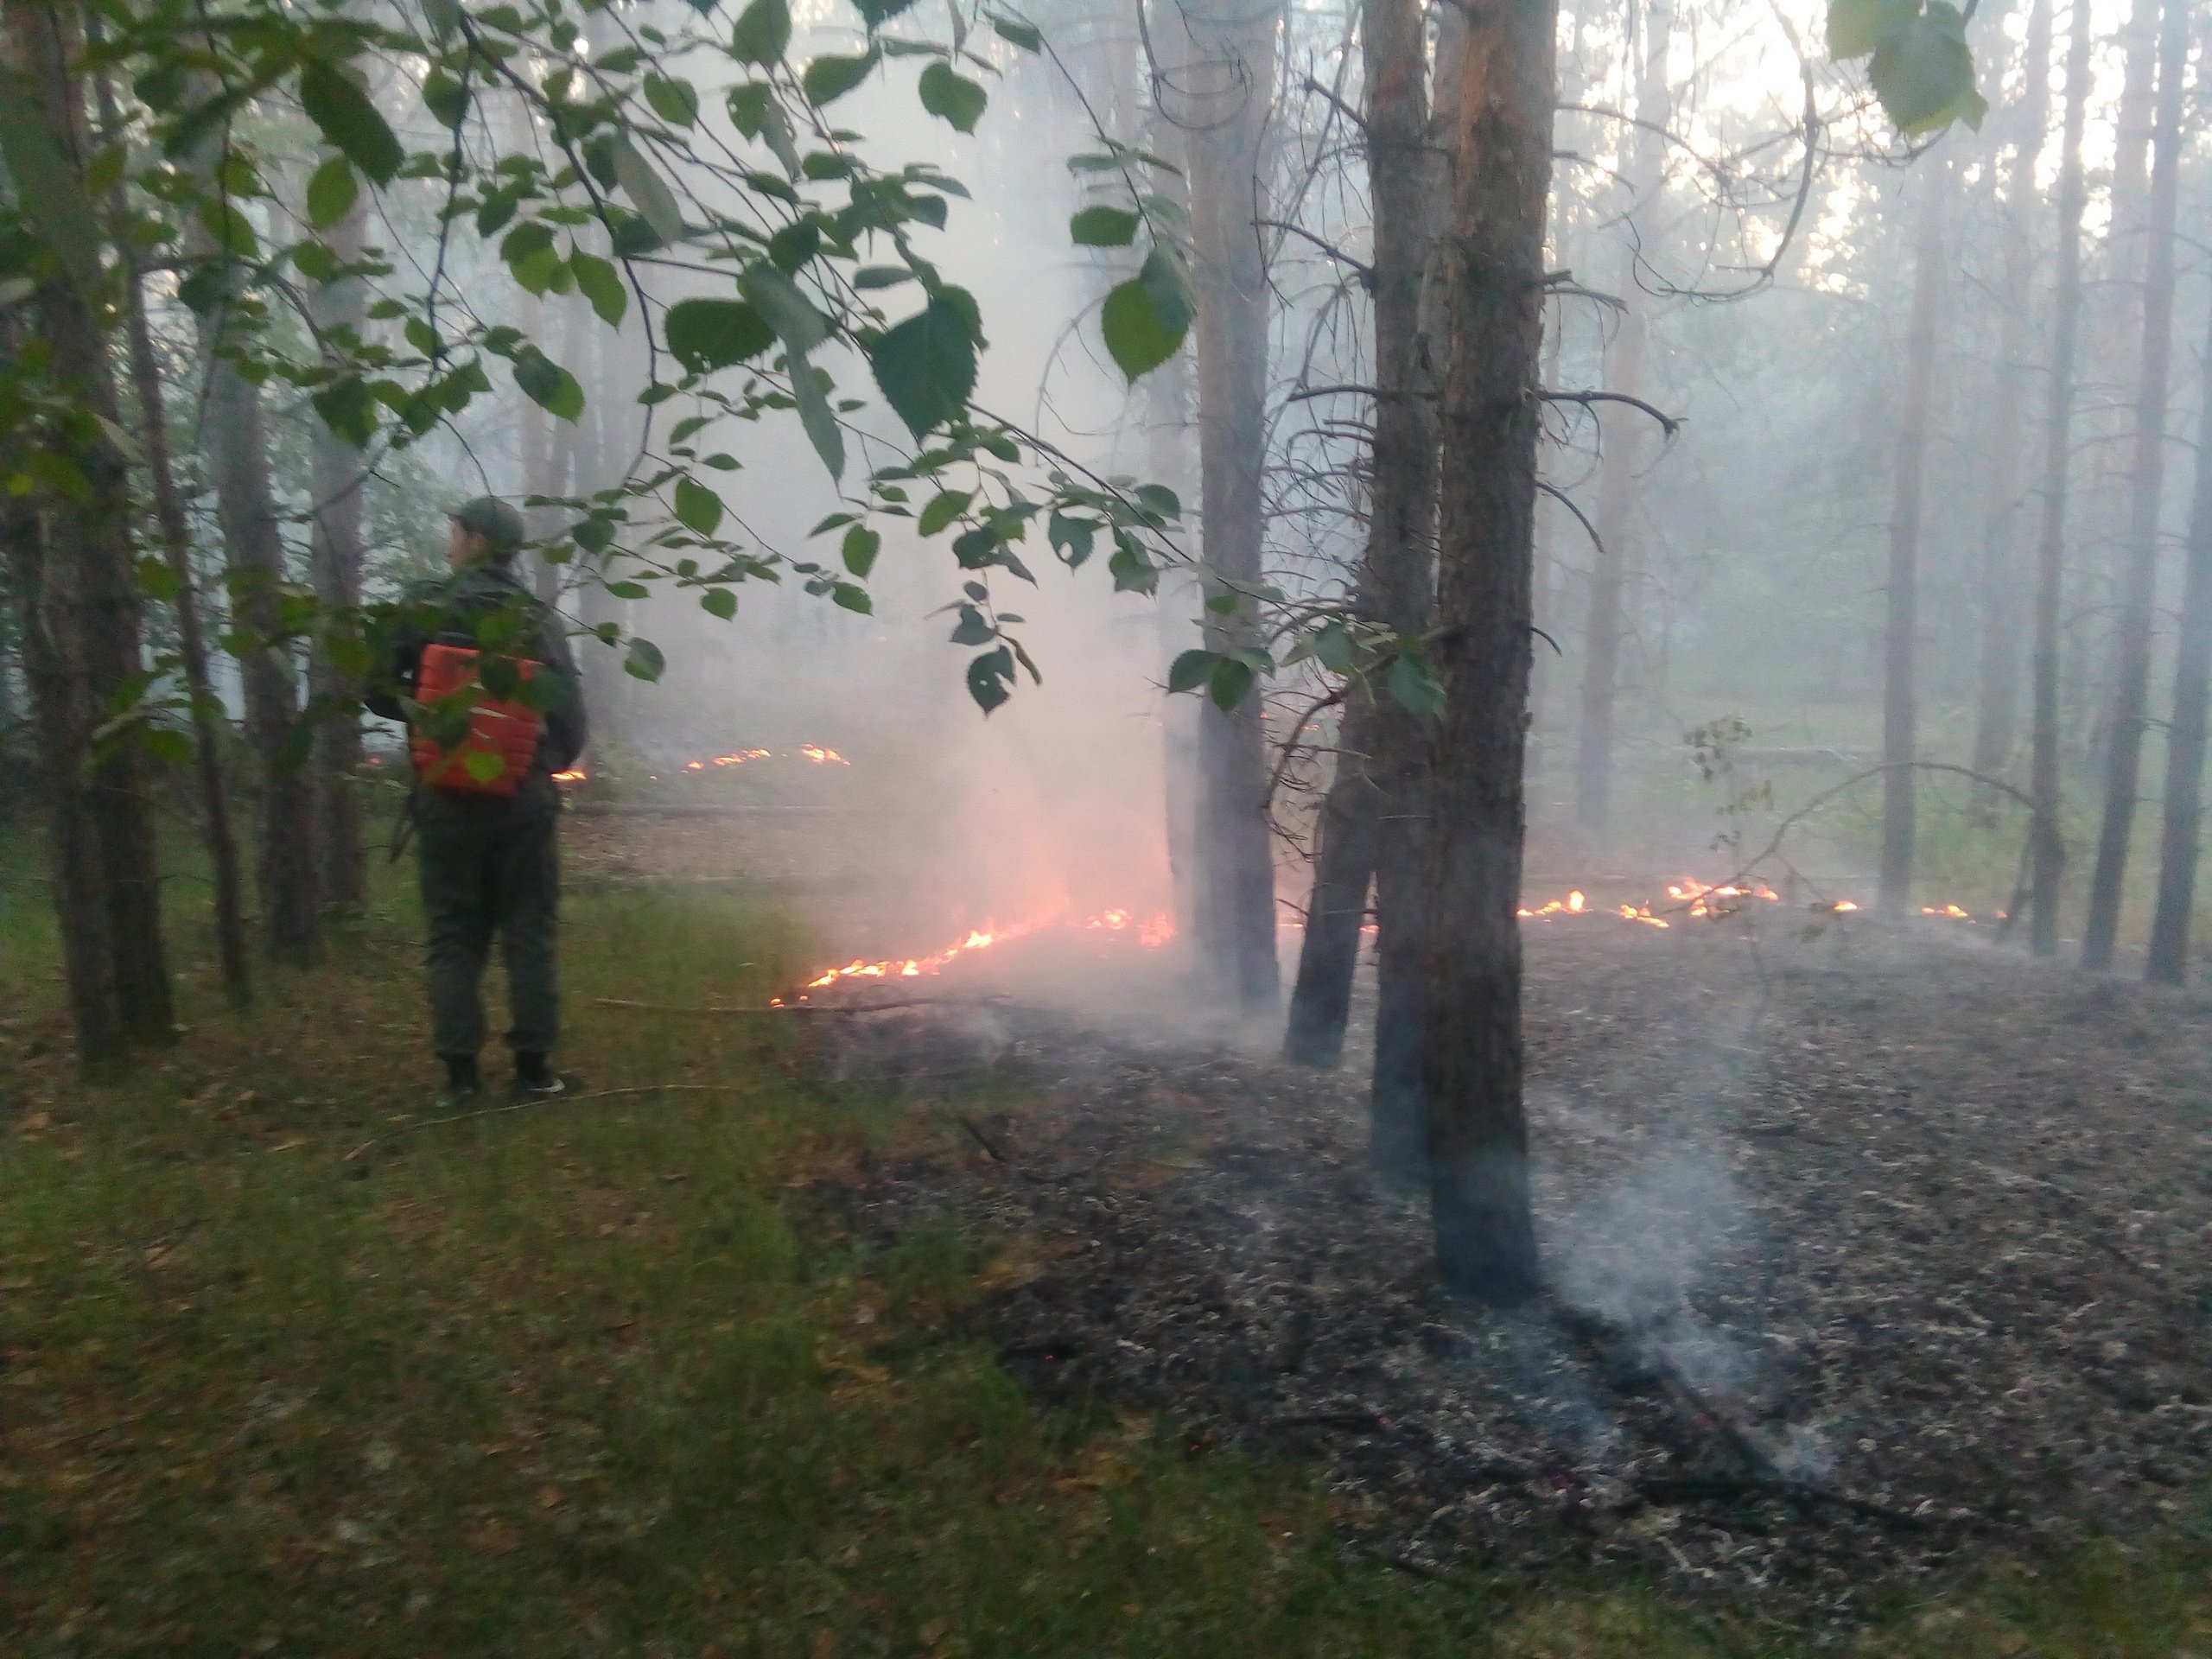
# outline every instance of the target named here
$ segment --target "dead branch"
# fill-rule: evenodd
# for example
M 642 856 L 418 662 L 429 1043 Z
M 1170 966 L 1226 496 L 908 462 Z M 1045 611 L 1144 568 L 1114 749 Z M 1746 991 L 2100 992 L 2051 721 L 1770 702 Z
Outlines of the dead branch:
M 1541 391 L 1538 395 L 1546 403 L 1571 404 L 1589 407 L 1603 403 L 1620 404 L 1644 413 L 1659 423 L 1667 437 L 1670 440 L 1679 434 L 1682 418 L 1669 416 L 1650 403 L 1631 395 L 1604 391 Z

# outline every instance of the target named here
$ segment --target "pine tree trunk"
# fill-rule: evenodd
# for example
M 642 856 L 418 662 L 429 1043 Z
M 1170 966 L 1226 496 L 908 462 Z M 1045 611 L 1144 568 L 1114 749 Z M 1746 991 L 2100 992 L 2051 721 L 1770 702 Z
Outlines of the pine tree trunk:
M 344 627 L 362 602 L 364 457 L 318 419 L 310 430 L 311 569 L 321 618 L 308 671 L 309 695 L 317 707 L 313 740 L 312 787 L 318 899 L 327 911 L 358 914 L 368 899 L 367 861 L 359 784 L 364 757 L 357 685 L 333 658 L 325 641 L 333 626 Z M 315 291 L 308 304 L 315 324 L 327 335 L 340 330 L 358 339 L 365 326 L 365 289 L 359 277 L 342 276 Z M 364 194 L 322 238 L 342 266 L 358 261 L 364 247 L 367 203 Z
M 321 936 L 312 772 L 291 747 L 301 712 L 292 645 L 278 639 L 281 590 L 287 579 L 286 559 L 270 478 L 264 412 L 257 388 L 243 376 L 226 353 L 235 348 L 232 301 L 241 276 L 232 252 L 220 245 L 199 213 L 186 213 L 184 244 L 188 257 L 218 273 L 220 298 L 197 319 L 206 381 L 200 404 L 200 446 L 215 493 L 238 630 L 251 639 L 240 659 L 247 741 L 255 757 L 261 818 L 257 875 L 263 946 L 275 959 L 302 965 L 319 954 Z M 208 200 L 219 194 L 213 174 L 223 137 L 219 133 L 207 139 L 194 161 L 194 182 Z
M 1436 461 L 1433 379 L 1421 327 L 1423 284 L 1433 245 L 1435 194 L 1429 160 L 1425 37 L 1419 0 L 1367 0 L 1362 13 L 1372 232 L 1376 401 L 1370 483 L 1369 531 L 1355 606 L 1363 618 L 1402 632 L 1421 633 L 1430 612 Z M 1340 731 L 1337 777 L 1325 806 L 1315 880 L 1285 1041 L 1287 1059 L 1332 1068 L 1339 1060 L 1370 880 L 1378 855 L 1378 816 L 1402 814 L 1408 767 L 1424 760 L 1425 735 L 1402 708 L 1356 686 Z M 1398 1144 L 1419 1167 L 1421 1141 L 1417 1122 L 1394 1136 L 1379 1115 L 1374 1123 L 1376 1151 Z
M 1998 360 L 1982 554 L 1978 582 L 1982 624 L 1970 766 L 1984 776 L 1999 777 L 2012 760 L 2017 742 L 2023 587 L 2018 554 L 2024 518 L 2020 511 L 2021 453 L 2030 380 L 2027 346 L 2036 252 L 2032 219 L 2041 201 L 2036 179 L 2048 124 L 2052 0 L 2033 0 L 2024 49 L 2024 90 L 2014 120 L 2018 137 L 2005 177 L 2003 219 L 2004 264 L 1999 296 Z M 1993 817 L 1999 801 L 1995 791 L 1976 785 L 1977 808 L 1985 817 Z
M 1275 91 L 1279 10 L 1236 0 L 1195 0 L 1184 10 L 1193 48 L 1186 123 L 1198 304 L 1197 350 L 1202 484 L 1202 548 L 1210 590 L 1245 596 L 1233 613 L 1207 613 L 1203 640 L 1209 650 L 1227 653 L 1256 645 L 1264 537 L 1265 398 L 1268 356 L 1269 296 L 1255 212 L 1262 146 Z M 1279 1002 L 1272 842 L 1265 816 L 1268 764 L 1258 696 L 1226 712 L 1208 701 L 1199 713 L 1200 806 L 1197 850 L 1201 871 L 1195 941 L 1210 975 L 1248 1014 L 1270 1013 Z
M 1949 181 L 1948 165 L 1939 160 L 1928 163 L 1933 169 L 1919 227 L 1892 511 L 1885 638 L 1884 808 L 1877 908 L 1892 917 L 1909 912 L 1911 897 L 1917 747 L 1918 569 L 1925 468 L 1936 371 L 1937 324 L 1942 294 L 1945 209 Z
M 1542 304 L 1542 245 L 1552 161 L 1556 0 L 1500 0 L 1470 11 L 1454 124 L 1446 139 L 1456 166 L 1449 232 L 1447 360 L 1440 402 L 1442 450 L 1453 458 L 1440 477 L 1438 629 L 1446 703 L 1433 747 L 1429 957 L 1432 995 L 1426 1045 L 1433 1215 L 1440 1270 L 1454 1290 L 1494 1302 L 1519 1301 L 1537 1289 L 1537 1260 L 1529 1205 L 1520 1016 L 1521 942 L 1516 918 L 1524 824 L 1522 792 Z
M 1624 404 L 1600 422 L 1603 440 L 1595 516 L 1598 544 L 1592 549 L 1578 737 L 1575 801 L 1577 826 L 1599 846 L 1610 833 L 1623 617 L 1629 577 L 1630 521 L 1646 438 L 1646 415 Z M 1642 232 L 1650 232 L 1656 216 L 1651 207 L 1664 182 L 1663 136 L 1670 111 L 1666 66 L 1673 13 L 1664 0 L 1652 0 L 1644 7 L 1643 53 L 1626 186 L 1636 208 L 1624 229 L 1624 251 L 1617 290 L 1622 307 L 1604 362 L 1606 390 L 1639 398 L 1644 391 L 1648 348 L 1648 298 L 1642 283 Z
M 2212 680 L 2212 321 L 2208 321 L 2204 360 L 2209 366 L 2201 391 L 2202 408 L 2197 430 L 2196 483 L 2188 542 L 2171 722 L 2169 728 L 2160 867 L 2146 976 L 2153 981 L 2177 985 L 2186 982 L 2195 875 L 2201 834 L 2202 781 L 2207 735 L 2208 682 Z
M 2092 70 L 2090 20 L 2086 10 L 2076 10 L 2069 23 L 2055 281 L 2054 319 L 2043 462 L 2043 499 L 2037 554 L 2032 673 L 2033 692 L 2031 790 L 2035 812 L 2031 858 L 2031 951 L 2045 959 L 2056 955 L 2064 849 L 2060 830 L 2060 624 L 2077 342 L 2082 305 L 2081 235 L 2086 198 L 2082 143 Z
M 2157 121 L 2143 267 L 2141 368 L 2137 385 L 2134 450 L 2130 480 L 2130 513 L 2120 598 L 2115 687 L 2107 730 L 2105 798 L 2082 947 L 2083 967 L 2098 971 L 2110 967 L 2116 944 L 2140 776 L 2141 752 L 2147 716 L 2175 288 L 2175 232 L 2190 10 L 2184 0 L 2166 0 L 2160 38 Z
M 73 981 L 73 1010 L 79 1018 L 80 1053 L 88 1063 L 111 1053 L 116 1033 L 134 1043 L 162 1044 L 174 1039 L 173 1004 L 162 927 L 160 875 L 153 814 L 139 753 L 131 742 L 92 747 L 92 730 L 127 696 L 129 683 L 143 671 L 138 577 L 131 533 L 128 461 L 110 434 L 122 429 L 95 296 L 80 291 L 63 261 L 61 270 L 41 280 L 32 298 L 39 338 L 50 353 L 50 385 L 102 423 L 88 435 L 50 435 L 51 447 L 80 472 L 87 486 L 81 499 L 57 493 L 28 543 L 39 550 L 25 634 L 39 633 L 38 654 L 61 653 L 38 673 L 60 695 L 57 734 L 43 739 L 55 804 L 57 844 L 57 899 L 65 935 L 84 931 L 95 907 L 105 919 L 105 950 L 88 937 L 67 953 L 82 957 L 87 977 L 81 994 Z M 80 87 L 69 66 L 76 44 L 70 11 L 11 0 L 5 7 L 9 52 L 38 102 L 40 117 L 79 182 L 91 148 Z

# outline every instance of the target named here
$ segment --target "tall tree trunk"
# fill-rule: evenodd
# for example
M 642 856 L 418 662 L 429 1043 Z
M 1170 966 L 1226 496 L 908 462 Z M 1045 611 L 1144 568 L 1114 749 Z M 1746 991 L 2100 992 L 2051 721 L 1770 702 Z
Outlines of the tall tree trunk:
M 1877 908 L 1887 915 L 1903 915 L 1910 909 L 1915 834 L 1915 765 L 1917 756 L 1918 569 L 1924 476 L 1935 383 L 1937 325 L 1942 291 L 1945 213 L 1949 180 L 1948 168 L 1936 160 L 1919 226 L 1891 518 L 1885 642 L 1884 750 L 1884 807 Z
M 308 687 L 316 710 L 312 756 L 312 786 L 318 899 L 327 910 L 351 914 L 363 910 L 368 899 L 367 861 L 358 784 L 364 758 L 359 713 L 350 706 L 360 690 L 334 658 L 327 642 L 331 629 L 347 626 L 362 598 L 363 458 L 359 451 L 317 419 L 310 429 L 311 569 L 321 617 L 308 671 Z M 366 291 L 359 277 L 342 275 L 315 290 L 309 301 L 310 316 L 324 337 L 336 336 L 348 346 L 358 344 L 365 323 Z M 364 194 L 322 238 L 343 267 L 359 260 L 365 245 L 367 201 Z
M 2077 8 L 2069 21 L 2055 282 L 2054 319 L 2043 462 L 2043 499 L 2037 555 L 2032 670 L 2033 696 L 2031 790 L 2035 814 L 2031 856 L 2031 950 L 2041 958 L 2056 956 L 2064 850 L 2060 825 L 2060 624 L 2077 341 L 2082 303 L 2081 233 L 2087 193 L 2082 152 L 2087 105 L 2091 93 L 2091 22 L 2086 8 Z
M 169 448 L 164 395 L 144 304 L 144 274 L 135 247 L 127 238 L 118 238 L 127 286 L 124 311 L 131 380 L 140 417 L 139 440 L 147 472 L 155 524 L 175 587 L 179 655 L 191 707 L 196 779 L 201 803 L 202 830 L 212 870 L 219 963 L 227 998 L 234 1007 L 247 1007 L 252 1000 L 241 873 L 224 765 L 226 715 L 211 680 L 189 530 Z M 120 134 L 124 128 L 105 73 L 92 78 L 104 131 Z M 128 205 L 119 186 L 111 206 L 119 223 Z
M 1423 282 L 1433 238 L 1426 86 L 1426 44 L 1421 0 L 1365 0 L 1362 17 L 1372 237 L 1376 407 L 1370 482 L 1369 530 L 1354 607 L 1367 620 L 1408 634 L 1422 632 L 1430 607 L 1435 473 L 1433 381 L 1420 326 Z M 1370 880 L 1376 857 L 1378 812 L 1389 810 L 1379 772 L 1395 772 L 1421 751 L 1422 734 L 1400 707 L 1384 707 L 1363 687 L 1355 687 L 1341 728 L 1337 773 L 1322 815 L 1320 849 L 1285 1040 L 1287 1059 L 1330 1068 L 1339 1061 Z M 1392 1163 L 1420 1162 L 1422 1152 L 1417 1122 Z M 1375 1124 L 1378 1155 L 1389 1137 L 1379 1111 Z
M 1522 792 L 1542 301 L 1542 242 L 1552 161 L 1556 0 L 1498 0 L 1470 11 L 1450 151 L 1455 162 L 1447 296 L 1449 333 L 1441 404 L 1441 447 L 1453 460 L 1440 478 L 1438 621 L 1446 705 L 1434 741 L 1429 957 L 1432 989 L 1427 1046 L 1433 1215 L 1440 1271 L 1454 1290 L 1499 1303 L 1522 1300 L 1537 1288 L 1536 1250 L 1529 1207 L 1520 1015 L 1521 944 L 1517 919 L 1524 817 Z
M 2016 744 L 2021 652 L 2020 473 L 2030 371 L 2026 358 L 2035 257 L 2034 217 L 2041 202 L 2035 176 L 2045 142 L 2049 112 L 2052 0 L 2033 0 L 2024 48 L 2024 89 L 2015 118 L 2015 139 L 2005 180 L 2003 217 L 2004 263 L 1999 296 L 1997 382 L 1979 580 L 1981 627 L 1971 767 L 1985 776 L 1999 777 L 2012 760 Z M 1996 809 L 1996 793 L 1977 785 L 1978 808 L 1986 816 Z
M 1256 645 L 1264 537 L 1265 399 L 1268 357 L 1269 295 L 1257 221 L 1262 146 L 1275 91 L 1279 5 L 1237 0 L 1193 0 L 1183 9 L 1193 50 L 1187 79 L 1186 136 L 1198 296 L 1197 349 L 1202 484 L 1202 547 L 1210 591 L 1242 596 L 1235 612 L 1206 616 L 1204 641 L 1211 651 L 1230 652 Z M 1197 849 L 1200 866 L 1197 945 L 1211 975 L 1249 1014 L 1269 1013 L 1279 1001 L 1272 844 L 1265 814 L 1268 769 L 1261 701 L 1255 694 L 1226 712 L 1209 702 L 1200 709 L 1201 805 Z
M 1618 416 L 1600 420 L 1603 440 L 1595 518 L 1599 544 L 1594 548 L 1586 625 L 1576 775 L 1576 823 L 1582 831 L 1600 844 L 1610 832 L 1623 614 L 1629 575 L 1629 525 L 1644 446 L 1646 416 L 1624 404 Z M 1625 225 L 1618 295 L 1622 307 L 1605 361 L 1606 390 L 1637 398 L 1643 393 L 1648 346 L 1648 297 L 1642 284 L 1642 231 L 1651 231 L 1658 217 L 1653 207 L 1663 183 L 1664 135 L 1669 113 L 1667 62 L 1672 13 L 1669 0 L 1647 0 L 1643 10 L 1643 46 L 1626 184 L 1635 208 Z
M 2186 981 L 2195 875 L 2202 830 L 2201 799 L 2208 717 L 2208 682 L 2212 680 L 2212 321 L 2208 321 L 2195 489 L 2189 534 L 2171 721 L 2169 729 L 2159 874 L 2146 976 L 2153 981 L 2178 985 Z
M 286 560 L 270 471 L 264 412 L 257 387 L 240 373 L 232 356 L 244 343 L 235 325 L 235 302 L 241 276 L 233 251 L 221 245 L 200 213 L 185 213 L 185 252 L 219 277 L 215 303 L 197 319 L 207 383 L 200 405 L 200 442 L 216 495 L 237 622 L 250 641 L 240 659 L 247 740 L 256 759 L 261 816 L 257 875 L 264 948 L 276 960 L 304 964 L 319 954 L 321 935 L 315 842 L 315 816 L 312 773 L 291 748 L 301 709 L 291 644 L 279 639 L 281 590 L 286 581 Z M 219 200 L 222 187 L 214 174 L 224 137 L 218 132 L 205 141 L 193 168 L 194 183 L 207 200 Z
M 2095 971 L 2109 968 L 2116 943 L 2140 775 L 2141 751 L 2147 715 L 2175 289 L 2175 232 L 2190 8 L 2185 0 L 2166 0 L 2160 35 L 2158 111 L 2143 271 L 2141 366 L 2137 385 L 2128 531 L 2120 599 L 2116 682 L 2107 728 L 2104 806 L 2083 938 L 2082 965 Z
M 117 1034 L 137 1043 L 167 1043 L 174 1034 L 173 1004 L 162 928 L 160 880 L 153 811 L 137 749 L 127 741 L 92 747 L 93 726 L 108 716 L 143 666 L 137 572 L 131 533 L 128 462 L 111 435 L 122 429 L 98 307 L 100 296 L 79 289 L 74 261 L 64 257 L 33 294 L 39 337 L 49 353 L 51 387 L 98 419 L 89 432 L 52 433 L 47 442 L 85 478 L 82 499 L 58 493 L 26 541 L 38 563 L 26 625 L 26 653 L 62 652 L 64 660 L 42 664 L 38 676 L 62 695 L 55 737 L 43 740 L 56 810 L 57 898 L 65 935 L 85 929 L 96 908 L 104 920 L 105 939 L 66 947 L 82 1057 L 88 1064 L 111 1052 Z M 76 46 L 73 14 L 63 8 L 7 0 L 7 49 L 79 190 L 91 147 L 79 85 L 69 63 Z

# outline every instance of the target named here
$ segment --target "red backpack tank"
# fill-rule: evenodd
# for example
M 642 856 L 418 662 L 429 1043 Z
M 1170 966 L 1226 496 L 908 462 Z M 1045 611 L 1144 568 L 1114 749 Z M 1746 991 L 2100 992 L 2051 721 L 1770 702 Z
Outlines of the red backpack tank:
M 512 798 L 529 772 L 543 728 L 541 714 L 522 703 L 493 697 L 482 687 L 479 674 L 479 652 L 472 648 L 431 643 L 421 654 L 415 700 L 429 706 L 474 687 L 479 698 L 469 709 L 469 730 L 461 741 L 448 749 L 419 726 L 410 733 L 410 753 L 416 775 L 422 783 L 442 790 Z M 469 768 L 472 755 L 492 755 L 499 763 L 499 772 L 480 777 Z M 526 658 L 516 664 L 521 678 L 531 679 L 540 664 Z

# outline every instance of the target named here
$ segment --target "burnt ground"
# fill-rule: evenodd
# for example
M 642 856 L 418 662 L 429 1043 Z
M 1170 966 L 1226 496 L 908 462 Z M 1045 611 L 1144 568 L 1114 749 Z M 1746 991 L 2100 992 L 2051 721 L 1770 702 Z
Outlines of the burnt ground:
M 1159 1037 L 1154 1021 L 1027 1006 L 1042 975 L 1004 952 L 995 986 L 949 975 L 925 985 L 939 1007 L 813 1022 L 847 1071 L 899 1075 L 948 1115 L 962 1152 L 861 1171 L 817 1195 L 843 1225 L 884 1236 L 944 1217 L 1017 1242 L 1014 1270 L 971 1325 L 1042 1398 L 1152 1411 L 1196 1456 L 1224 1446 L 1319 1465 L 1347 1540 L 1414 1570 L 1622 1568 L 1815 1624 L 1850 1620 L 1878 1600 L 1998 1554 L 2204 1527 L 2212 1438 L 2212 1006 L 2201 998 L 2031 966 L 1933 925 L 1903 934 L 1838 922 L 1810 939 L 1798 918 L 1761 906 L 1758 918 L 1656 931 L 1599 917 L 1529 925 L 1529 1028 L 1535 1187 L 1550 1287 L 1538 1304 L 1506 1315 L 1455 1305 L 1430 1274 L 1423 1209 L 1369 1179 L 1357 1068 L 1319 1077 L 1200 1036 Z M 1030 1104 L 984 1119 L 958 1112 L 958 1073 L 991 1066 Z

